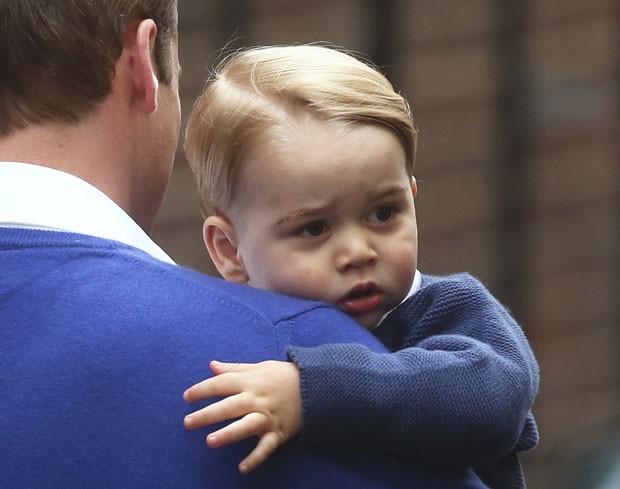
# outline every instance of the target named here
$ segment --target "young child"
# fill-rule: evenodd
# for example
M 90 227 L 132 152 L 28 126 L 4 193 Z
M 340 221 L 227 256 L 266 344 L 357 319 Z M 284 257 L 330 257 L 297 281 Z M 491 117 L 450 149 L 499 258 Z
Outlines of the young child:
M 208 82 L 189 119 L 184 149 L 197 179 L 204 213 L 204 240 L 215 265 L 226 280 L 304 298 L 330 302 L 373 332 L 393 353 L 377 354 L 358 344 L 332 344 L 314 348 L 289 347 L 289 362 L 265 362 L 254 365 L 210 364 L 215 376 L 188 389 L 184 395 L 188 402 L 219 396 L 225 398 L 185 417 L 185 427 L 192 429 L 235 418 L 239 419 L 206 437 L 209 445 L 215 448 L 254 435 L 261 437 L 256 448 L 239 466 L 246 473 L 262 463 L 278 446 L 299 433 L 301 442 L 385 451 L 424 463 L 472 467 L 491 488 L 525 487 L 517 453 L 534 447 L 539 436 L 530 410 L 538 387 L 538 368 L 528 342 L 512 317 L 475 278 L 465 274 L 442 277 L 425 276 L 417 272 L 417 230 L 414 203 L 417 188 L 413 173 L 416 133 L 408 104 L 379 71 L 342 50 L 317 45 L 252 48 L 227 58 Z

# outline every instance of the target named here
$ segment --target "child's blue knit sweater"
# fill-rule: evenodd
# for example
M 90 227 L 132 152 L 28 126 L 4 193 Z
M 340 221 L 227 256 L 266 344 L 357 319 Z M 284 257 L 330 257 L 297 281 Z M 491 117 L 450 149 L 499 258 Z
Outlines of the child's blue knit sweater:
M 516 453 L 536 446 L 538 433 L 530 410 L 538 387 L 539 371 L 532 351 L 521 329 L 504 307 L 474 277 L 464 274 L 445 277 L 423 276 L 421 289 L 393 312 L 374 333 L 394 354 L 375 353 L 360 345 L 325 345 L 314 348 L 290 347 L 289 356 L 300 368 L 303 412 L 302 438 L 313 444 L 365 447 L 396 454 L 435 465 L 474 466 L 479 476 L 493 489 L 524 488 L 524 479 Z

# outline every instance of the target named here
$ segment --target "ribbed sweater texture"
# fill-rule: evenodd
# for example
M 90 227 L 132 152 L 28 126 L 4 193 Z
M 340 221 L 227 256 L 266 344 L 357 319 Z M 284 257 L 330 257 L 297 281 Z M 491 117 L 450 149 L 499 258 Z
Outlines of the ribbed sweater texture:
M 290 347 L 287 355 L 300 369 L 303 413 L 302 439 L 309 444 L 363 447 L 387 452 L 437 466 L 471 466 L 491 489 L 522 489 L 525 485 L 517 453 L 534 447 L 538 441 L 538 433 L 531 409 L 538 388 L 539 370 L 534 355 L 522 330 L 508 311 L 493 297 L 482 283 L 467 273 L 441 277 L 423 275 L 421 289 L 391 313 L 373 332 L 392 353 L 375 353 L 360 345 L 349 344 L 325 345 L 312 348 Z

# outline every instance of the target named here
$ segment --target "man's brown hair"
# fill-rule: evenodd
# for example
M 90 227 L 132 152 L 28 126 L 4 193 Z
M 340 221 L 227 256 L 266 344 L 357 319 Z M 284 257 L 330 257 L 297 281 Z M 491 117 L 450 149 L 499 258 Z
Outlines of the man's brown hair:
M 160 83 L 170 83 L 172 73 L 170 39 L 177 31 L 177 0 L 0 0 L 0 136 L 8 134 L 16 129 L 49 121 L 73 123 L 92 110 L 110 93 L 114 65 L 121 53 L 124 31 L 129 22 L 153 18 L 158 28 L 155 44 L 155 57 Z

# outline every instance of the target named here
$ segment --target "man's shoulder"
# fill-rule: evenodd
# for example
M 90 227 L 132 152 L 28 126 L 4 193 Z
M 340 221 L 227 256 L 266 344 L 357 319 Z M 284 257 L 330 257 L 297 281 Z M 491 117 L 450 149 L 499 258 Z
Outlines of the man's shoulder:
M 157 292 L 163 290 L 175 302 L 184 302 L 200 309 L 217 310 L 229 310 L 259 318 L 275 325 L 303 322 L 307 316 L 316 319 L 334 315 L 334 308 L 326 303 L 305 300 L 240 284 L 228 282 L 218 277 L 214 277 L 183 266 L 171 265 L 154 259 L 141 257 L 131 265 L 138 272 L 131 280 L 135 283 L 148 279 L 150 288 Z M 120 253 L 117 259 L 122 260 L 127 258 L 131 261 L 134 257 L 124 257 Z
M 156 267 L 147 273 L 163 274 L 165 284 L 157 287 L 159 289 L 174 290 L 180 297 L 173 302 L 194 303 L 199 301 L 201 309 L 207 309 L 210 316 L 232 314 L 233 320 L 243 316 L 248 320 L 259 321 L 271 326 L 279 344 L 312 347 L 327 343 L 361 343 L 372 349 L 382 351 L 382 347 L 372 335 L 352 319 L 327 302 L 310 301 L 274 292 L 266 291 L 243 285 L 227 282 L 221 279 L 208 276 L 189 269 L 160 262 L 144 264 L 147 268 Z
M 12 289 L 36 279 L 46 293 L 54 291 L 70 297 L 86 311 L 103 311 L 110 320 L 130 322 L 148 316 L 150 324 L 174 325 L 227 323 L 252 325 L 255 331 L 266 333 L 266 329 L 283 344 L 312 345 L 319 342 L 352 340 L 356 342 L 359 326 L 329 304 L 304 300 L 232 283 L 183 267 L 161 261 L 136 248 L 114 241 L 74 234 L 26 230 L 16 230 L 0 232 L 0 249 L 15 249 L 15 254 L 3 269 L 14 276 L 4 286 Z M 54 273 L 39 273 L 45 269 Z
M 91 295 L 99 297 L 100 302 L 109 301 L 135 308 L 147 307 L 151 310 L 165 310 L 178 309 L 177 313 L 182 315 L 197 312 L 219 313 L 232 311 L 262 318 L 275 323 L 325 306 L 226 282 L 191 269 L 160 261 L 141 250 L 116 241 L 71 233 L 28 230 L 13 230 L 9 233 L 5 230 L 4 234 L 11 238 L 0 239 L 0 248 L 15 250 L 12 265 L 16 273 L 27 281 L 29 273 L 45 268 L 56 272 L 44 276 L 50 285 L 54 279 L 68 287 L 73 285 L 76 292 L 83 289 L 86 282 Z

